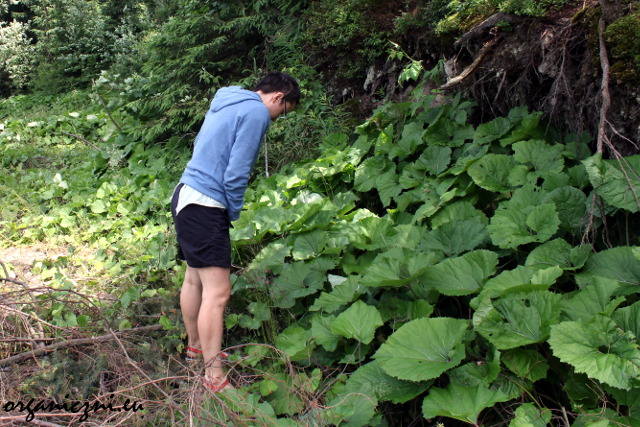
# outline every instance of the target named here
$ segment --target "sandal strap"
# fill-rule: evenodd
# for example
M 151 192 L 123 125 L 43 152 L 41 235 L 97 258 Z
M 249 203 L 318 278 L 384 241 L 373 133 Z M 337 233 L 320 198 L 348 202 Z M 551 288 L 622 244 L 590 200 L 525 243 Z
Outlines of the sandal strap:
M 202 350 L 194 348 L 187 346 L 185 349 L 185 351 L 194 353 L 198 354 L 202 354 L 203 353 Z M 227 358 L 229 357 L 229 354 L 225 352 L 220 352 L 218 357 Z
M 217 393 L 229 386 L 229 381 L 226 377 L 223 381 L 216 385 L 212 384 L 210 381 L 205 378 L 203 378 L 203 385 L 210 391 L 214 393 Z
M 202 350 L 194 348 L 188 346 L 184 349 L 188 352 L 196 353 L 197 354 L 201 354 L 203 353 Z

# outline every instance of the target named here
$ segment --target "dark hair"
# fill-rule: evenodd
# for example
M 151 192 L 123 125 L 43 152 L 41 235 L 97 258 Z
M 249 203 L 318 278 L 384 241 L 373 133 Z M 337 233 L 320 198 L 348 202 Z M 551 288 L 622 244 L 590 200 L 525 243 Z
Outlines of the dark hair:
M 284 100 L 298 105 L 301 95 L 299 85 L 295 79 L 286 73 L 278 72 L 272 72 L 263 77 L 257 84 L 254 91 L 262 91 L 263 93 L 282 92 L 284 93 Z

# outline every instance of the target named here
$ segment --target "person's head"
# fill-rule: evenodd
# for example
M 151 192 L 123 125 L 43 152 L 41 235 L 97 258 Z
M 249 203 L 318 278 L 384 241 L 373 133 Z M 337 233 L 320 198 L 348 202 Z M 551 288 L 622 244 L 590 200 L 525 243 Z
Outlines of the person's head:
M 272 72 L 263 77 L 255 86 L 254 91 L 258 93 L 269 110 L 272 121 L 281 114 L 291 111 L 296 107 L 299 102 L 301 95 L 299 86 L 296 80 L 287 74 L 280 72 Z

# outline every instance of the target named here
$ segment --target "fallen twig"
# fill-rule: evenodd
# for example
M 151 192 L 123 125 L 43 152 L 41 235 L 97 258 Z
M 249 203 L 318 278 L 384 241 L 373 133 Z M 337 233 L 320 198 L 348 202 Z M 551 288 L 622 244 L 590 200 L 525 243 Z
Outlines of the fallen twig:
M 23 342 L 42 341 L 53 341 L 56 339 L 52 338 L 0 338 L 0 342 L 8 343 L 17 342 Z
M 102 152 L 102 150 L 97 146 L 91 142 L 84 138 L 80 136 L 63 131 L 60 132 L 63 134 L 72 137 L 81 141 L 89 145 L 99 151 Z
M 98 342 L 103 342 L 117 339 L 117 335 L 120 335 L 128 333 L 148 332 L 162 329 L 162 325 L 151 325 L 141 327 L 117 331 L 95 337 L 73 339 L 45 346 L 37 349 L 22 353 L 0 360 L 0 367 L 7 365 L 21 362 L 32 357 L 40 356 L 62 348 L 74 347 L 94 344 Z

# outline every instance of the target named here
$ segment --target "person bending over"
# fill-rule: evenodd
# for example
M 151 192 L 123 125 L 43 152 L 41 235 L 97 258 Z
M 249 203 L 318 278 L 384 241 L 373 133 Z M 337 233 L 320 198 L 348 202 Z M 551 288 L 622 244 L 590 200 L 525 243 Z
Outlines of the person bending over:
M 193 154 L 172 196 L 171 206 L 178 242 L 178 258 L 186 261 L 187 268 L 180 296 L 180 305 L 188 338 L 186 359 L 196 359 L 201 352 L 205 362 L 204 384 L 209 390 L 216 392 L 231 387 L 222 368 L 221 358 L 225 356 L 221 349 L 224 326 L 224 310 L 231 293 L 230 272 L 231 261 L 230 222 L 238 219 L 244 203 L 244 194 L 264 136 L 271 122 L 283 113 L 294 110 L 300 99 L 300 89 L 295 79 L 284 73 L 275 72 L 267 75 L 260 80 L 252 92 L 237 86 L 223 87 L 217 91 L 195 141 Z

